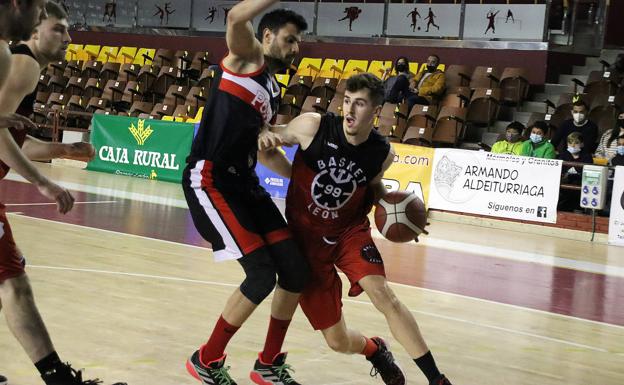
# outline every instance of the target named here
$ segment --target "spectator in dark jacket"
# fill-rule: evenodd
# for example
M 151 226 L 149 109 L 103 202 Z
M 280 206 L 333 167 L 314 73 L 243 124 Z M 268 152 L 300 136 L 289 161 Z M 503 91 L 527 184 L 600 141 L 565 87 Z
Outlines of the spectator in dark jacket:
M 596 124 L 588 119 L 588 106 L 584 101 L 580 100 L 574 102 L 572 111 L 573 119 L 571 119 L 564 121 L 556 132 L 551 141 L 551 142 L 557 151 L 561 152 L 565 150 L 566 138 L 573 132 L 580 132 L 584 138 L 585 150 L 590 153 L 594 153 L 597 147 L 598 133 L 598 128 Z
M 593 162 L 592 154 L 584 149 L 583 138 L 579 132 L 573 132 L 567 136 L 567 148 L 563 151 L 559 153 L 558 159 L 569 162 L 592 164 Z M 561 189 L 558 210 L 565 211 L 569 211 L 580 210 L 580 191 L 575 190 Z M 568 184 L 581 185 L 582 166 L 573 166 L 563 165 L 562 170 L 562 183 Z

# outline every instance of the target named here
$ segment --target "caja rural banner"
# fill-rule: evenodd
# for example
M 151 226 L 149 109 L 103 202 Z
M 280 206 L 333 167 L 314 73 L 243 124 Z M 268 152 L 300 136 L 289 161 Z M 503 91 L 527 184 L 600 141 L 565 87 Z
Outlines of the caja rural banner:
M 104 115 L 94 115 L 92 122 L 91 142 L 96 150 L 96 156 L 88 165 L 87 169 L 137 177 L 175 182 L 180 182 L 185 163 L 185 158 L 189 154 L 194 132 L 194 125 L 185 123 Z
M 562 161 L 491 153 L 479 151 L 472 151 L 453 149 L 436 149 L 434 159 L 429 202 L 429 208 L 531 221 L 555 223 L 557 218 L 557 209 Z
M 624 165 L 616 167 L 614 184 L 612 192 L 609 226 L 609 243 L 615 245 L 624 246 Z
M 430 184 L 431 174 L 434 156 L 434 149 L 432 148 L 393 143 L 392 144 L 395 154 L 393 163 L 384 175 L 383 181 L 388 191 L 405 190 L 413 193 L 426 203 L 429 197 Z

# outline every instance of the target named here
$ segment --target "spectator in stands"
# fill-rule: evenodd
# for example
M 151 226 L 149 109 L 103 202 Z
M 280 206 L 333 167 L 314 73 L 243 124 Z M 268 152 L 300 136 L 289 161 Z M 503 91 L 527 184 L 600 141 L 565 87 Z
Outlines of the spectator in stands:
M 440 60 L 438 56 L 434 54 L 429 56 L 427 60 L 427 64 L 426 68 L 419 72 L 414 78 L 415 85 L 414 90 L 415 96 L 410 97 L 407 102 L 413 105 L 418 104 L 429 105 L 434 100 L 440 99 L 444 93 L 446 88 L 446 81 L 444 72 L 437 68 L 439 64 Z
M 621 113 L 618 117 L 615 128 L 606 131 L 602 136 L 595 154 L 596 157 L 606 159 L 610 162 L 616 154 L 618 145 L 618 137 L 624 134 L 624 113 Z
M 523 143 L 520 155 L 541 158 L 554 159 L 556 156 L 555 148 L 546 138 L 549 128 L 547 123 L 543 121 L 537 121 L 531 126 L 530 139 L 524 142 Z
M 558 159 L 568 162 L 573 162 L 589 164 L 593 164 L 593 159 L 591 153 L 585 150 L 583 140 L 582 134 L 578 132 L 573 132 L 567 136 L 567 148 L 563 151 L 559 153 Z M 576 190 L 562 189 L 560 193 L 558 208 L 561 211 L 571 211 L 580 210 L 580 191 Z M 574 166 L 562 165 L 562 183 L 566 184 L 581 185 L 582 166 Z
M 506 154 L 521 155 L 523 144 L 521 140 L 521 135 L 525 128 L 523 124 L 519 122 L 514 121 L 507 126 L 505 135 L 505 139 L 496 142 L 492 147 L 491 152 L 494 153 Z
M 407 99 L 407 98 L 415 95 L 410 88 L 410 79 L 412 75 L 409 71 L 409 60 L 405 57 L 400 57 L 396 59 L 394 67 L 397 75 L 388 77 L 390 73 L 391 69 L 387 68 L 384 74 L 385 101 L 391 103 L 400 103 Z
M 616 60 L 614 64 L 609 67 L 609 71 L 614 75 L 616 79 L 624 79 L 624 53 L 620 53 L 616 58 Z
M 624 134 L 623 134 L 619 136 L 617 141 L 618 145 L 617 147 L 616 154 L 611 160 L 611 165 L 614 166 L 624 166 Z
M 570 119 L 563 122 L 555 134 L 551 141 L 552 145 L 561 153 L 565 148 L 565 139 L 573 132 L 579 132 L 584 136 L 586 149 L 591 153 L 595 152 L 597 145 L 598 128 L 596 124 L 588 119 L 588 105 L 583 101 L 579 99 L 578 101 L 574 102 L 572 111 L 573 119 Z

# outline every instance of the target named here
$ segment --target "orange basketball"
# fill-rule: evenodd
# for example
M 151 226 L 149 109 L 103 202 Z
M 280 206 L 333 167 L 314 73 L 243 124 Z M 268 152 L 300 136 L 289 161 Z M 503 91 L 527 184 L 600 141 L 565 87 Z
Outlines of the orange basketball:
M 375 217 L 375 222 L 378 229 L 388 240 L 395 242 L 408 242 L 414 240 L 422 233 L 428 234 L 425 229 L 427 222 L 427 213 L 426 208 L 422 200 L 418 198 L 415 194 L 404 191 L 395 191 L 387 194 L 384 198 L 380 199 L 376 206 Z

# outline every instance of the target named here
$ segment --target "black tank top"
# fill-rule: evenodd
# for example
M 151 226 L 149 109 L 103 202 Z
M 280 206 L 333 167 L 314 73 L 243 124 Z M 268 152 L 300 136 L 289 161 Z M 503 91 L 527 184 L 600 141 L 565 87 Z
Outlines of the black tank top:
M 209 160 L 213 162 L 215 169 L 226 170 L 230 174 L 242 176 L 255 175 L 254 170 L 257 160 L 257 143 L 258 135 L 265 123 L 274 122 L 280 100 L 280 88 L 273 76 L 264 67 L 254 73 L 246 74 L 237 74 L 225 69 L 222 63 L 216 72 L 212 91 L 203 113 L 202 119 L 189 156 L 187 162 L 191 163 L 200 160 Z
M 298 149 L 293 164 L 293 170 L 286 201 L 286 213 L 288 220 L 327 235 L 335 235 L 341 233 L 350 227 L 366 221 L 366 216 L 371 210 L 374 196 L 370 184 L 371 180 L 381 173 L 383 165 L 390 151 L 390 145 L 386 138 L 379 134 L 376 130 L 372 130 L 367 140 L 356 147 L 348 142 L 343 129 L 343 118 L 329 113 L 322 117 L 319 129 L 309 147 L 305 150 Z
M 24 97 L 19 106 L 16 112 L 22 116 L 31 117 L 34 111 L 34 104 L 36 100 L 36 88 L 32 93 Z M 29 47 L 25 44 L 20 44 L 10 48 L 13 55 L 26 55 L 31 57 L 36 60 L 34 54 Z

